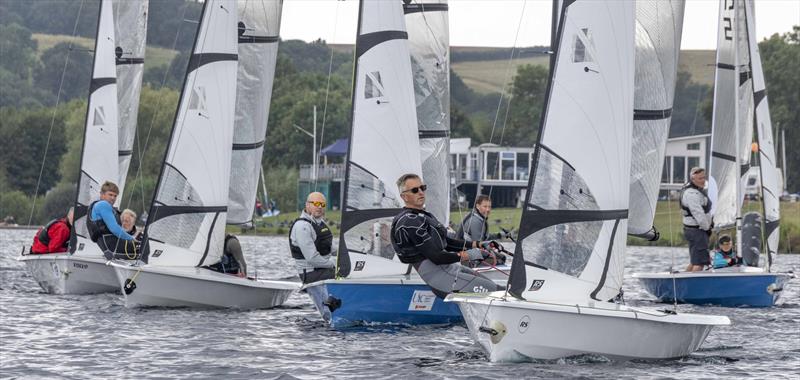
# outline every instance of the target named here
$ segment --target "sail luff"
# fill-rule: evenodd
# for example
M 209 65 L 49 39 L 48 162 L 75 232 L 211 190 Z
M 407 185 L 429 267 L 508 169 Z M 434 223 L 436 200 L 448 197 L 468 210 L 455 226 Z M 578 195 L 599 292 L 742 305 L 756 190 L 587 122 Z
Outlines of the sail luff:
M 449 67 L 449 36 L 448 5 L 446 0 L 428 0 L 403 5 L 404 9 L 408 33 L 414 84 L 422 166 L 422 175 L 428 187 L 426 194 L 426 209 L 445 225 L 449 223 L 450 195 L 449 147 L 450 122 Z
M 755 129 L 757 137 L 762 201 L 764 217 L 764 234 L 766 238 L 765 245 L 769 256 L 767 262 L 771 264 L 773 256 L 778 253 L 779 237 L 780 210 L 779 195 L 781 190 L 778 184 L 778 173 L 776 157 L 776 150 L 773 135 L 766 90 L 766 86 L 759 49 L 756 39 L 753 1 L 745 0 L 746 23 L 751 66 L 753 81 L 753 88 L 755 111 Z
M 512 268 L 510 291 L 516 295 L 534 296 L 538 299 L 606 300 L 616 296 L 621 288 L 627 225 L 634 79 L 634 7 L 632 2 L 617 2 L 565 1 L 561 13 L 555 63 L 551 76 L 525 206 L 520 224 L 520 232 Z M 599 104 L 596 99 L 607 99 L 607 103 Z
M 236 2 L 232 0 L 211 0 L 205 2 L 194 47 L 189 62 L 184 86 L 145 231 L 145 261 L 152 265 L 185 266 L 201 266 L 216 263 L 221 259 L 227 208 L 232 139 L 233 135 L 236 92 L 237 55 Z
M 634 119 L 630 187 L 630 210 L 628 228 L 628 234 L 651 240 L 658 239 L 658 233 L 653 225 L 667 140 L 670 126 L 676 80 L 685 0 L 676 0 L 670 1 L 640 0 L 636 2 L 637 23 L 636 40 L 636 82 L 634 106 Z
M 118 200 L 122 197 L 133 152 L 133 145 L 136 131 L 140 96 L 144 69 L 147 23 L 149 0 L 113 0 L 116 50 L 117 93 L 119 112 L 118 156 L 119 164 L 119 178 L 117 182 L 120 189 Z
M 236 110 L 231 163 L 227 223 L 236 225 L 250 223 L 253 217 L 262 157 L 264 151 L 271 97 L 278 51 L 280 23 L 282 0 L 238 0 L 239 23 L 238 28 L 238 52 L 239 56 L 237 78 Z
M 342 223 L 338 259 L 338 272 L 340 276 L 358 276 L 405 273 L 406 266 L 398 261 L 390 243 L 389 230 L 392 218 L 403 205 L 395 181 L 404 173 L 422 173 L 411 65 L 402 2 L 361 1 L 358 34 L 356 39 L 352 121 L 349 149 L 346 166 L 344 202 L 342 209 Z M 357 255 L 356 264 L 352 273 L 349 266 L 353 255 Z M 383 248 L 385 242 L 390 244 Z
M 81 254 L 83 244 L 93 244 L 89 239 L 89 234 L 86 225 L 87 211 L 92 202 L 99 199 L 100 189 L 105 181 L 117 182 L 119 175 L 117 162 L 118 126 L 117 91 L 114 57 L 114 33 L 112 5 L 110 0 L 102 0 L 100 5 L 94 53 L 92 75 L 89 92 L 82 149 L 74 218 L 74 237 L 70 249 L 73 254 Z

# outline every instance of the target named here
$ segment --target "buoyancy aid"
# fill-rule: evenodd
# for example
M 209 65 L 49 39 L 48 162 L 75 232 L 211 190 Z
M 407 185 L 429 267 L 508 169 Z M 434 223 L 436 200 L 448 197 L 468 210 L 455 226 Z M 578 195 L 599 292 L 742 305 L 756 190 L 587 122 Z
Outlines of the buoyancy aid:
M 299 216 L 291 225 L 289 233 L 289 240 L 290 250 L 292 258 L 300 260 L 305 259 L 305 258 L 300 247 L 293 243 L 291 237 L 292 230 L 297 222 L 303 221 L 310 223 L 316 235 L 316 238 L 314 242 L 315 247 L 318 253 L 323 256 L 328 256 L 332 251 L 332 247 L 333 235 L 330 229 L 324 221 L 317 224 L 313 220 Z
M 56 219 L 51 221 L 39 231 L 38 235 L 38 239 L 40 243 L 48 247 L 51 239 L 49 233 L 50 228 L 55 224 L 60 222 L 66 224 L 66 221 L 63 219 Z M 62 247 L 66 248 L 69 244 L 69 238 L 63 243 Z
M 404 227 L 414 229 L 425 229 L 427 234 L 437 234 L 442 241 L 447 235 L 447 230 L 433 215 L 423 210 L 408 208 L 404 208 L 403 211 L 394 218 L 391 227 L 392 245 L 400 261 L 407 264 L 414 264 L 422 261 L 427 258 L 415 247 L 410 242 L 402 241 L 397 241 L 397 228 Z
M 709 198 L 706 190 L 698 187 L 693 182 L 689 182 L 683 186 L 680 192 L 679 199 L 679 203 L 681 208 L 683 212 L 683 216 L 692 216 L 691 212 L 688 206 L 683 203 L 683 196 L 685 191 L 691 188 L 695 189 L 701 193 L 704 197 L 706 201 L 702 208 L 703 208 L 703 212 L 707 214 L 711 210 L 712 206 L 712 202 Z
M 102 218 L 94 222 L 91 218 L 92 212 L 95 205 L 102 200 L 99 200 L 92 203 L 89 207 L 87 211 L 86 225 L 90 235 L 90 237 L 93 242 L 97 242 L 102 235 L 113 234 L 108 227 L 102 219 Z M 117 224 L 121 226 L 120 213 L 117 209 L 112 207 Z

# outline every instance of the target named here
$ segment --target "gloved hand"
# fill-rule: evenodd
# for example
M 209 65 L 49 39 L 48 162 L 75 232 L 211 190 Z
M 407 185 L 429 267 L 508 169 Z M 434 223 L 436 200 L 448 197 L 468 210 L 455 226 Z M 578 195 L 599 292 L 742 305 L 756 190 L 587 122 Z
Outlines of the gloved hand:
M 501 244 L 493 240 L 489 240 L 491 241 L 484 241 L 480 243 L 481 248 L 485 249 L 486 250 L 499 251 L 503 249 L 502 245 Z
M 473 248 L 466 251 L 469 256 L 469 261 L 478 261 L 483 260 L 484 256 L 481 250 L 477 248 Z

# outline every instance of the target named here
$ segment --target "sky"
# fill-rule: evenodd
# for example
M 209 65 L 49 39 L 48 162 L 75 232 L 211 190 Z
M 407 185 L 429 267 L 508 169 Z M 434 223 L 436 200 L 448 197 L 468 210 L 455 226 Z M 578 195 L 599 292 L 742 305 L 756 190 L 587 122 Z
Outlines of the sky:
M 549 45 L 552 0 L 449 0 L 450 40 L 451 46 L 488 46 L 497 47 Z M 321 38 L 331 43 L 352 44 L 355 40 L 358 11 L 358 0 L 285 0 L 281 24 L 281 38 L 286 39 L 297 39 L 311 41 Z M 681 48 L 685 50 L 702 49 L 715 49 L 719 0 L 686 0 Z M 800 0 L 755 0 L 756 34 L 759 41 L 776 33 L 786 33 L 795 25 L 800 25 Z

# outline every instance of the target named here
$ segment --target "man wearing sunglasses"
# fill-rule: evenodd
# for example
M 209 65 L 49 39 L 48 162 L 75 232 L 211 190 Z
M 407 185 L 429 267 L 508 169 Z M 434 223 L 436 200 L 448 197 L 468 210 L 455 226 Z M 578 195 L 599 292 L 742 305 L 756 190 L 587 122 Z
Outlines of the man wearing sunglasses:
M 405 174 L 398 179 L 397 186 L 405 205 L 402 211 L 393 220 L 391 231 L 392 244 L 401 262 L 411 264 L 436 295 L 443 298 L 450 292 L 487 292 L 503 289 L 489 279 L 469 268 L 461 265 L 458 262 L 470 260 L 471 256 L 466 250 L 480 247 L 484 245 L 488 247 L 488 242 L 483 243 L 476 241 L 470 243 L 448 237 L 446 229 L 434 216 L 424 210 L 426 186 L 417 174 Z
M 332 246 L 333 235 L 323 218 L 326 207 L 326 200 L 323 194 L 318 192 L 313 192 L 308 195 L 305 207 L 301 214 L 293 223 L 290 229 L 289 238 L 290 252 L 295 261 L 295 266 L 303 283 L 310 283 L 335 277 L 335 261 L 334 250 Z

